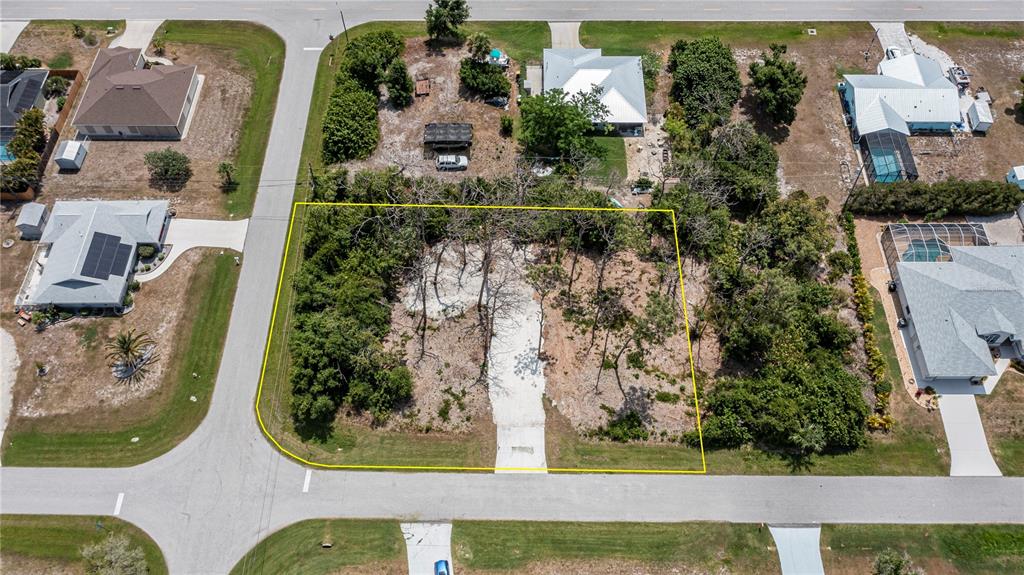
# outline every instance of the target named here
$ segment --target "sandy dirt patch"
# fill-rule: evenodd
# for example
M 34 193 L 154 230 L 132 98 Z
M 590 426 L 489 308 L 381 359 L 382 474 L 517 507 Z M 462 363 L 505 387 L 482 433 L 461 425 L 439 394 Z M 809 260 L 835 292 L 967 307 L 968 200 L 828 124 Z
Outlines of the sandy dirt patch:
M 11 554 L 1 554 L 0 559 L 2 563 L 4 573 L 8 575 L 84 575 L 85 570 L 79 566 L 56 561 Z
M 501 136 L 499 132 L 500 116 L 518 114 L 515 98 L 518 89 L 514 79 L 514 70 L 518 69 L 518 63 L 512 62 L 507 71 L 513 88 L 508 111 L 488 105 L 461 89 L 458 73 L 461 60 L 468 56 L 468 49 L 464 47 L 435 50 L 428 49 L 423 38 L 407 39 L 404 58 L 413 79 L 430 79 L 430 95 L 416 98 L 410 106 L 402 110 L 396 110 L 383 99 L 379 109 L 380 143 L 372 156 L 367 160 L 348 162 L 349 168 L 354 171 L 365 169 L 380 169 L 398 165 L 414 176 L 431 174 L 446 180 L 459 180 L 467 176 L 491 177 L 510 174 L 515 164 L 516 145 L 513 139 Z M 469 150 L 451 152 L 468 156 L 470 160 L 468 170 L 464 172 L 437 172 L 434 165 L 436 154 L 423 145 L 424 124 L 434 122 L 467 122 L 473 124 L 474 142 Z
M 33 21 L 20 33 L 10 53 L 38 57 L 45 65 L 65 53 L 71 58 L 70 69 L 77 69 L 86 74 L 99 49 L 107 46 L 118 33 L 108 36 L 105 29 L 92 26 L 87 21 L 82 22 L 84 29 L 95 33 L 98 42 L 96 46 L 88 46 L 83 40 L 73 37 L 71 23 L 54 23 L 42 21 Z
M 631 367 L 626 353 L 620 359 L 619 370 L 621 389 L 613 369 L 601 367 L 605 333 L 598 330 L 592 346 L 590 328 L 566 320 L 555 297 L 546 302 L 544 352 L 549 361 L 547 367 L 547 394 L 556 409 L 568 419 L 577 431 L 585 432 L 607 423 L 608 415 L 602 406 L 608 406 L 617 413 L 630 410 L 637 410 L 657 436 L 674 436 L 695 427 L 695 420 L 686 412 L 692 400 L 688 353 L 681 303 L 677 308 L 677 332 L 658 347 L 649 350 L 642 367 Z M 611 260 L 605 273 L 604 288 L 622 289 L 622 299 L 631 314 L 641 315 L 651 293 L 666 293 L 655 263 L 641 260 L 631 252 L 623 252 Z M 590 298 L 597 281 L 597 262 L 582 255 L 577 264 L 577 279 L 573 288 L 575 298 Z M 621 340 L 617 335 L 609 338 L 608 354 L 613 356 Z M 668 395 L 669 401 L 655 400 L 657 391 Z M 571 268 L 570 257 L 564 263 L 567 274 Z M 678 292 L 672 292 L 671 296 L 678 302 Z M 665 284 L 674 285 L 669 278 Z
M 187 135 L 182 141 L 114 141 L 92 140 L 88 156 L 79 172 L 61 172 L 53 161 L 47 164 L 42 198 L 50 199 L 168 199 L 179 216 L 216 219 L 231 215 L 224 212 L 225 201 L 216 169 L 221 162 L 232 160 L 243 118 L 249 104 L 253 84 L 230 50 L 191 44 L 167 43 L 167 54 L 178 64 L 195 64 L 205 77 Z M 150 187 L 143 156 L 148 152 L 162 150 L 169 147 L 190 157 L 193 176 L 180 192 L 162 192 Z M 236 166 L 242 178 L 253 166 Z M 66 131 L 65 138 L 75 138 L 72 128 Z
M 749 572 L 732 570 L 726 567 L 710 570 L 674 563 L 655 564 L 617 558 L 600 560 L 553 560 L 532 562 L 516 572 L 529 573 L 533 575 L 554 575 L 577 574 L 600 575 L 736 575 Z M 506 571 L 472 569 L 463 567 L 457 572 L 469 575 L 492 575 Z M 767 566 L 758 573 L 765 574 L 778 573 L 778 569 Z

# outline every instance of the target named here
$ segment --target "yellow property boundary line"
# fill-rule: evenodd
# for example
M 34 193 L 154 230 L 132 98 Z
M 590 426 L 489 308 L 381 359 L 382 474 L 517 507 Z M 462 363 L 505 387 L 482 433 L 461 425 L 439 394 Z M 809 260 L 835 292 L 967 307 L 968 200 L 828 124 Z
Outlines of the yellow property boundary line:
M 370 470 L 455 471 L 468 472 L 524 471 L 545 472 L 580 473 L 669 474 L 706 474 L 707 468 L 704 449 L 687 306 L 682 270 L 676 217 L 673 209 L 546 206 L 466 205 L 326 202 L 294 202 L 279 275 L 270 325 L 268 333 L 255 405 L 256 416 L 263 433 L 278 450 L 303 464 L 315 467 L 329 469 Z M 290 451 L 279 443 L 266 426 L 260 411 L 260 405 L 271 344 L 297 210 L 299 206 L 371 207 L 382 208 L 431 208 L 440 209 L 562 211 L 583 211 L 637 213 L 661 213 L 670 215 L 672 224 L 687 344 L 690 363 L 696 421 L 700 446 L 702 468 L 698 470 L 661 470 L 584 468 L 488 467 L 389 465 L 328 464 L 308 460 Z

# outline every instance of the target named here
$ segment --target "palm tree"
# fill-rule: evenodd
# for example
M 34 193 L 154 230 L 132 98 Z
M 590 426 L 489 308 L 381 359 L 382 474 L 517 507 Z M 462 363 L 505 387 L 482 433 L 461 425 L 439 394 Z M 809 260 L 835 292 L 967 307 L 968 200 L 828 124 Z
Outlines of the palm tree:
M 157 344 L 147 333 L 143 332 L 137 334 L 134 329 L 130 329 L 126 332 L 122 331 L 110 342 L 106 346 L 108 351 L 107 358 L 112 361 L 110 365 L 118 379 L 132 384 L 142 379 L 148 371 L 147 365 L 156 360 L 152 350 Z

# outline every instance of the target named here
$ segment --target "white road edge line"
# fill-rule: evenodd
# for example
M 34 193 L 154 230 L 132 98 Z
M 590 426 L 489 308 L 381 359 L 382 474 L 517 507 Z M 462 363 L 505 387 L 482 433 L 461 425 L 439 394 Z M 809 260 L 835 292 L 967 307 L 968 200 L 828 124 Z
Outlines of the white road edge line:
M 308 493 L 310 484 L 312 470 L 307 468 L 305 475 L 302 491 L 304 493 Z
M 117 516 L 120 514 L 125 495 L 124 492 L 118 494 L 114 510 L 113 516 Z
M 303 50 L 306 51 L 321 51 L 324 49 L 320 47 L 304 47 Z

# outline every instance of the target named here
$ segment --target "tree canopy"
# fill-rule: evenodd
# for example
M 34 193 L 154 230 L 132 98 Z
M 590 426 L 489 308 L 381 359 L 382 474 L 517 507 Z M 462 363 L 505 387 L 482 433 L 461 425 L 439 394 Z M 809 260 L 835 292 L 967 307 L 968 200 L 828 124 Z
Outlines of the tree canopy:
M 150 185 L 157 189 L 168 191 L 180 191 L 186 184 L 193 174 L 189 157 L 167 146 L 164 150 L 149 152 L 144 155 L 144 161 L 149 171 L 150 179 Z
M 460 26 L 468 20 L 470 13 L 468 4 L 466 0 L 433 0 L 431 5 L 427 8 L 425 18 L 428 36 L 433 40 L 457 40 L 462 38 Z
M 778 124 L 791 124 L 796 118 L 796 110 L 807 84 L 807 78 L 794 62 L 782 58 L 788 48 L 784 45 L 774 43 L 770 45 L 771 54 L 761 53 L 761 61 L 752 62 L 749 67 L 750 78 L 754 89 L 754 94 L 759 104 L 764 110 L 769 119 Z
M 683 106 L 687 123 L 693 128 L 703 124 L 712 126 L 720 124 L 729 117 L 730 111 L 739 98 L 742 87 L 736 62 L 729 48 L 716 37 L 703 37 L 692 41 L 680 40 L 672 47 L 668 64 L 673 80 L 671 91 L 672 98 Z
M 594 125 L 602 123 L 609 111 L 600 101 L 600 87 L 591 91 L 578 93 L 568 97 L 559 89 L 550 90 L 523 99 L 520 105 L 521 117 L 521 142 L 529 152 L 544 156 L 566 159 L 580 156 L 599 157 L 603 150 L 588 136 L 594 129 Z

